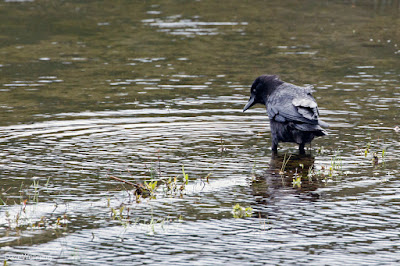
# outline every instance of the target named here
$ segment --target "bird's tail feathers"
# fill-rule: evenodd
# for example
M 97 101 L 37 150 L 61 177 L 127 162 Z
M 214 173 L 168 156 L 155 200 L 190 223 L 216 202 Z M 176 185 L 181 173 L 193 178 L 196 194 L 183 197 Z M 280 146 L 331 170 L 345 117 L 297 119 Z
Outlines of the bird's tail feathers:
M 317 125 L 308 124 L 304 123 L 293 123 L 294 128 L 295 128 L 301 131 L 305 131 L 314 133 L 317 136 L 321 136 L 328 135 L 327 131 L 324 130 L 321 126 L 317 124 Z

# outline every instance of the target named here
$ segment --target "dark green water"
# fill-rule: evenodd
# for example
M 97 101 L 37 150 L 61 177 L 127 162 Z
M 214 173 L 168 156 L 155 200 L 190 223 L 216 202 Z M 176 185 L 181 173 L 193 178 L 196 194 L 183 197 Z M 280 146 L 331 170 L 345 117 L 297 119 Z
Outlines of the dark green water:
M 235 263 L 255 265 L 259 264 L 334 265 L 339 264 L 392 265 L 400 262 L 400 173 L 398 169 L 400 154 L 399 110 L 400 96 L 400 1 L 4 1 L 0 4 L 0 259 L 10 265 L 63 264 L 170 264 L 209 265 Z M 330 124 L 329 135 L 315 140 L 307 157 L 299 157 L 294 144 L 280 144 L 279 157 L 271 158 L 269 125 L 265 110 L 261 107 L 241 113 L 248 99 L 250 85 L 257 76 L 265 73 L 278 74 L 283 80 L 300 85 L 313 84 L 322 119 Z M 181 185 L 183 164 L 190 180 L 182 196 L 167 194 L 163 185 L 158 188 L 155 199 L 143 199 L 136 204 L 131 188 L 109 178 L 114 176 L 138 183 L 150 180 L 152 170 L 158 181 L 177 176 Z M 230 211 L 236 203 L 253 209 L 251 217 L 236 220 Z M 285 154 L 291 155 L 283 176 L 279 174 Z M 316 175 L 307 175 L 311 166 Z M 373 164 L 373 153 L 379 161 Z M 301 175 L 301 184 L 294 182 Z M 209 183 L 204 179 L 210 172 Z

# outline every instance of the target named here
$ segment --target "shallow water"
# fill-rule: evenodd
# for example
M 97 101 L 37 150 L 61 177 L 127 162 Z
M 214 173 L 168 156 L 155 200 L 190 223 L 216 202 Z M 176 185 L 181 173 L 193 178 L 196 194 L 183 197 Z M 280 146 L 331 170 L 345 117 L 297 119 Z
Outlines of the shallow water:
M 400 69 L 399 1 L 276 1 L 228 2 L 200 1 L 184 3 L 177 1 L 154 2 L 124 1 L 106 3 L 5 1 L 0 4 L 0 109 L 0 200 L 0 258 L 11 265 L 112 263 L 117 264 L 220 264 L 224 263 L 259 264 L 335 264 L 392 265 L 400 262 L 400 196 L 400 174 L 398 167 L 400 152 L 400 132 L 395 130 L 399 125 Z M 261 106 L 242 113 L 242 109 L 249 97 L 249 87 L 256 76 L 265 73 L 279 74 L 283 80 L 300 85 L 313 84 L 322 119 L 330 124 L 329 135 L 315 140 L 306 156 L 299 156 L 294 144 L 281 144 L 278 157 L 271 157 L 268 117 Z M 181 193 L 169 193 L 162 184 L 157 190 L 155 199 L 143 198 L 136 202 L 133 188 L 109 178 L 113 176 L 137 183 L 149 182 L 152 176 L 161 182 L 177 176 L 180 187 L 182 183 L 182 164 L 190 180 Z M 250 216 L 240 220 L 233 217 L 232 208 L 237 204 L 254 209 Z M 290 156 L 285 169 L 281 165 Z

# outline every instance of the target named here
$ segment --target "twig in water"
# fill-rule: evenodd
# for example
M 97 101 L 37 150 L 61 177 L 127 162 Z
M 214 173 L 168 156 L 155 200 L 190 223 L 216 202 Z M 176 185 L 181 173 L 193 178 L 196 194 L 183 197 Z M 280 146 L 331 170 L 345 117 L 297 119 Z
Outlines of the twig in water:
M 109 176 L 110 178 L 115 180 L 132 186 L 136 188 L 135 194 L 138 195 L 150 195 L 151 191 L 146 188 L 140 185 L 122 179 L 114 176 Z
M 137 184 L 133 183 L 129 181 L 124 180 L 120 178 L 114 176 L 110 176 L 108 177 L 117 181 L 122 182 L 135 187 L 138 188 L 143 188 L 141 187 Z

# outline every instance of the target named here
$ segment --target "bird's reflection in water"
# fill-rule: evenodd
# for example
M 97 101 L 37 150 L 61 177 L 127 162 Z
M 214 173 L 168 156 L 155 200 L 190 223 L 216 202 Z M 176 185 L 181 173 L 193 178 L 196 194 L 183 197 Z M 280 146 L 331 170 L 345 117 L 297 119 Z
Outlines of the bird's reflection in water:
M 269 206 L 274 205 L 275 202 L 280 201 L 287 195 L 296 195 L 296 197 L 313 201 L 318 199 L 321 196 L 315 190 L 319 187 L 323 186 L 323 182 L 318 178 L 310 174 L 314 166 L 314 162 L 315 158 L 311 155 L 303 155 L 287 154 L 285 155 L 276 155 L 271 158 L 270 167 L 261 175 L 254 177 L 251 185 L 253 193 L 258 204 L 267 205 Z

